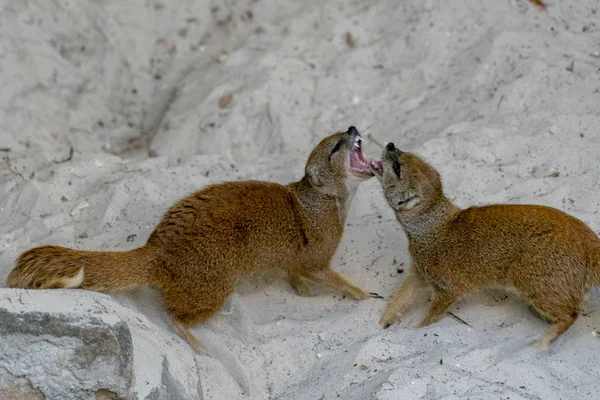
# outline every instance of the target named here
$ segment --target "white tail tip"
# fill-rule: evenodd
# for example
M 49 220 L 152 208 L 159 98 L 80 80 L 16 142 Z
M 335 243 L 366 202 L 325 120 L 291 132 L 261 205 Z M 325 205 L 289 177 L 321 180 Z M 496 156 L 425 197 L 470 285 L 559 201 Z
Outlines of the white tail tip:
M 78 272 L 76 275 L 71 278 L 67 278 L 63 280 L 63 287 L 66 288 L 76 288 L 80 287 L 84 279 L 84 268 L 82 267 Z

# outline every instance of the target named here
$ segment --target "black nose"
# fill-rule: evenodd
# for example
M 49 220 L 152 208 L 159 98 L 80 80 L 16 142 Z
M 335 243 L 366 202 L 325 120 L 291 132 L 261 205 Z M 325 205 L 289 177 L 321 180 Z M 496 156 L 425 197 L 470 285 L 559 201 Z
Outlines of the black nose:
M 356 127 L 352 126 L 350 126 L 347 131 L 348 134 L 350 135 L 354 135 L 359 133 Z
M 394 143 L 391 142 L 387 144 L 386 149 L 389 151 L 394 151 L 396 149 Z

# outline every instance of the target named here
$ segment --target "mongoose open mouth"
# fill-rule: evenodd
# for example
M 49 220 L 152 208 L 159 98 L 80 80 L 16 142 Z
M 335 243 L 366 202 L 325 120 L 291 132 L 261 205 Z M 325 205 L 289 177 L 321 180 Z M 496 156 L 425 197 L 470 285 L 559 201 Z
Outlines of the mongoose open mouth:
M 382 175 L 383 173 L 383 165 L 381 160 L 378 160 L 374 159 L 376 160 L 371 160 L 370 165 L 371 170 L 375 173 L 379 175 Z
M 358 177 L 365 178 L 373 176 L 373 172 L 370 167 L 368 162 L 365 158 L 362 152 L 362 137 L 357 134 L 354 140 L 351 152 L 350 153 L 350 164 L 352 173 Z

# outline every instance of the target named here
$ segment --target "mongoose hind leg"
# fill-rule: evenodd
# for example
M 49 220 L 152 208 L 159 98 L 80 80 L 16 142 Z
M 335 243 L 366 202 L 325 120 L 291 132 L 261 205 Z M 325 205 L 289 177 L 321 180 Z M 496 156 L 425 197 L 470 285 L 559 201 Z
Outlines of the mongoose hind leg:
M 178 290 L 166 293 L 166 300 L 167 310 L 172 319 L 173 324 L 177 331 L 190 345 L 195 351 L 200 351 L 202 347 L 199 342 L 189 330 L 189 327 L 207 320 L 220 310 L 227 300 L 233 289 L 216 291 L 207 295 L 202 296 L 202 291 L 198 287 L 196 295 L 188 295 L 184 292 Z
M 550 318 L 542 313 L 535 307 L 533 305 L 529 305 L 529 311 L 535 316 L 545 322 L 549 324 L 551 324 L 555 322 L 555 321 Z
M 307 272 L 303 275 L 308 279 L 323 286 L 339 290 L 351 296 L 357 300 L 363 300 L 369 298 L 383 298 L 376 293 L 369 293 L 352 284 L 336 271 L 329 267 L 324 269 Z
M 431 304 L 430 309 L 428 314 L 425 318 L 417 327 L 424 327 L 432 324 L 440 320 L 448 310 L 455 302 L 459 297 L 454 293 L 447 291 L 434 290 L 434 298 Z
M 200 352 L 203 348 L 197 338 L 190 332 L 189 327 L 208 319 L 219 311 L 220 307 L 217 307 L 209 309 L 203 309 L 187 310 L 183 312 L 179 312 L 170 308 L 168 310 L 173 326 L 178 334 L 188 342 L 188 343 L 196 352 Z
M 379 322 L 382 327 L 387 328 L 398 321 L 400 316 L 410 305 L 412 301 L 421 291 L 427 287 L 427 284 L 414 268 L 409 271 L 408 275 L 389 304 Z
M 546 321 L 554 322 L 547 331 L 545 335 L 536 344 L 536 348 L 541 351 L 547 350 L 550 343 L 563 333 L 574 323 L 578 316 L 580 311 L 580 302 L 574 302 L 568 301 L 569 304 L 563 304 L 559 305 L 549 301 L 549 298 L 538 298 L 532 302 L 530 298 L 532 307 L 542 316 L 545 317 Z
M 300 275 L 294 274 L 290 274 L 289 277 L 289 282 L 292 287 L 296 290 L 299 295 L 306 297 L 310 297 L 311 295 L 310 288 Z
M 179 321 L 173 318 L 171 318 L 174 327 L 178 334 L 183 337 L 190 346 L 197 352 L 202 352 L 203 348 L 197 338 L 191 333 L 186 325 Z
M 577 278 L 581 279 L 581 275 L 577 275 L 577 268 L 572 268 L 569 275 L 565 275 L 573 281 L 562 281 L 553 275 L 546 275 L 538 279 L 534 282 L 522 279 L 513 281 L 514 286 L 519 289 L 523 296 L 535 310 L 547 320 L 554 322 L 550 327 L 542 339 L 537 342 L 536 347 L 542 351 L 546 350 L 550 344 L 552 342 L 572 325 L 581 311 L 581 306 L 585 293 L 582 289 L 581 285 L 577 285 Z
M 536 343 L 536 348 L 541 351 L 546 351 L 551 342 L 555 340 L 559 336 L 567 330 L 575 321 L 578 315 L 576 312 L 570 315 L 566 315 L 559 319 L 548 330 L 544 336 L 541 340 Z

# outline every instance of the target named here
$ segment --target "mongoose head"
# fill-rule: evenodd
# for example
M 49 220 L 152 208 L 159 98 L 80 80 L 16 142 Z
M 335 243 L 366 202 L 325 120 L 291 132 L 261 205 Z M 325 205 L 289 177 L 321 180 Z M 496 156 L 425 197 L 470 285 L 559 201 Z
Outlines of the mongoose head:
M 346 132 L 338 132 L 322 140 L 309 156 L 305 169 L 306 176 L 313 187 L 322 192 L 334 196 L 346 196 L 349 188 L 364 180 L 368 179 L 373 176 L 369 163 L 364 157 L 362 151 L 362 138 L 357 129 L 352 125 Z
M 438 172 L 426 162 L 413 154 L 397 149 L 393 143 L 388 143 L 382 153 L 381 160 L 372 160 L 369 165 L 382 186 L 385 198 L 389 205 L 397 212 L 405 212 L 412 211 L 417 213 L 421 210 L 425 209 L 443 195 L 441 178 Z

